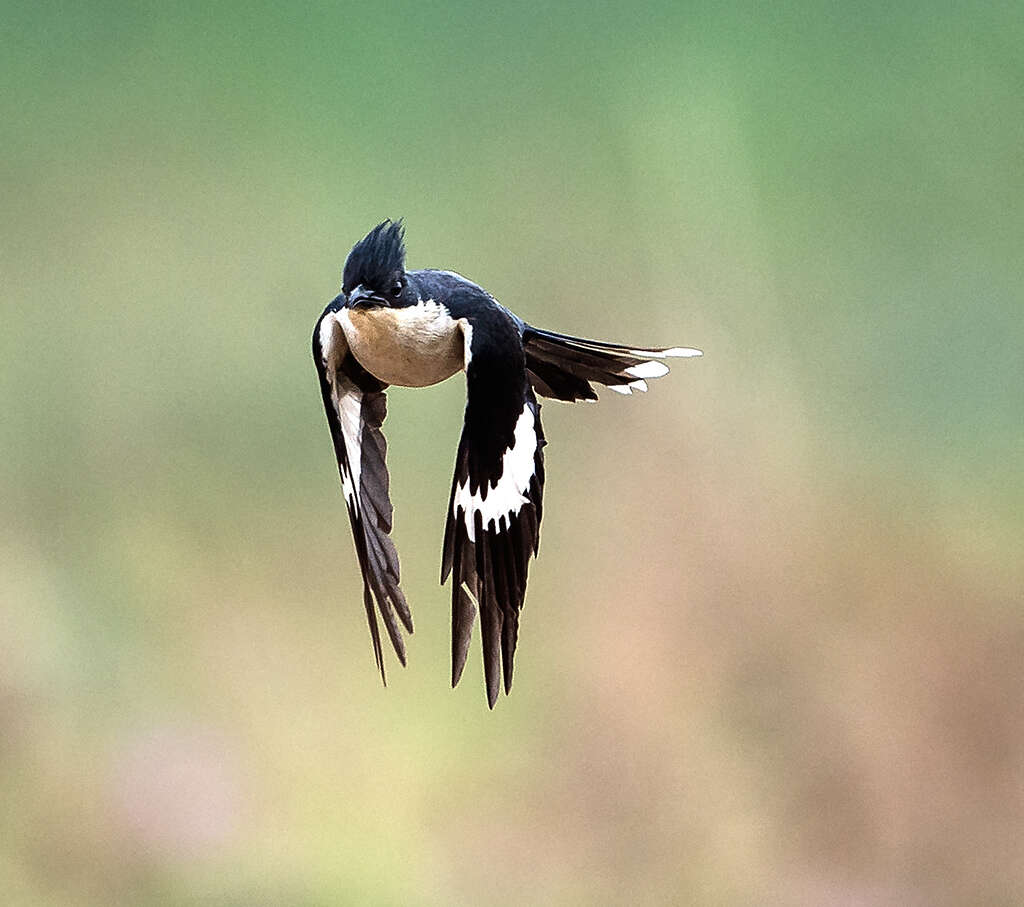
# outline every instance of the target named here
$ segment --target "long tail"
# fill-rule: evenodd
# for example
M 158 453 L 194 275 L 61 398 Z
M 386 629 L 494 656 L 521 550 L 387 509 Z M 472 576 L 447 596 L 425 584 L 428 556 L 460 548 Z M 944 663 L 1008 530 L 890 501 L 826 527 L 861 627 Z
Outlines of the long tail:
M 663 348 L 642 348 L 585 339 L 542 330 L 526 324 L 523 335 L 528 375 L 537 393 L 563 401 L 598 400 L 591 382 L 603 385 L 618 393 L 628 395 L 634 390 L 647 391 L 646 379 L 661 377 L 670 370 L 661 359 L 702 356 L 701 350 L 681 347 Z

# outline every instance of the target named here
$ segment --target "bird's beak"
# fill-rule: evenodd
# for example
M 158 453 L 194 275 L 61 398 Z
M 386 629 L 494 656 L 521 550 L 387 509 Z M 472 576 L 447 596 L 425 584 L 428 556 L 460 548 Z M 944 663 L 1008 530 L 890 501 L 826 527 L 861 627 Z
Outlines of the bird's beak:
M 386 305 L 385 301 L 363 286 L 359 284 L 348 296 L 348 307 L 353 309 L 360 308 L 368 308 Z

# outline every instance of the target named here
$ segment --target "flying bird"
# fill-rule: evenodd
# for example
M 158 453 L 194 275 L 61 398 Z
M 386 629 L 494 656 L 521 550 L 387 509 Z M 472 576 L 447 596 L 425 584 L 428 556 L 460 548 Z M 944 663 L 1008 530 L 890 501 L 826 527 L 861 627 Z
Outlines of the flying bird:
M 665 358 L 701 356 L 701 351 L 684 347 L 648 348 L 602 342 L 546 331 L 525 323 L 476 283 L 450 270 L 406 270 L 403 223 L 385 220 L 352 248 L 344 265 L 342 291 L 324 310 L 313 329 L 312 348 L 363 580 L 363 598 L 377 666 L 386 684 L 378 612 L 401 664 L 407 663 L 402 629 L 413 633 L 412 615 L 400 584 L 399 556 L 391 539 L 392 515 L 383 426 L 388 385 L 423 388 L 465 371 L 467 401 L 444 531 L 441 583 L 452 580 L 452 687 L 457 684 L 465 667 L 475 615 L 479 609 L 488 707 L 493 708 L 503 679 L 506 695 L 511 686 L 520 615 L 525 596 L 529 559 L 538 553 L 544 479 L 544 438 L 537 395 L 568 402 L 597 400 L 594 383 L 627 395 L 668 372 Z

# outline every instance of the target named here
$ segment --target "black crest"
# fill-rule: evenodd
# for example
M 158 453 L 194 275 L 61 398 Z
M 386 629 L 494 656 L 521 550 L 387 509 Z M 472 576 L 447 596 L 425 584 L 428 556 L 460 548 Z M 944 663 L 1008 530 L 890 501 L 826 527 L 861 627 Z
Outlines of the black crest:
M 359 285 L 375 290 L 380 290 L 390 285 L 396 272 L 404 272 L 405 249 L 404 244 L 404 227 L 401 221 L 384 220 L 353 247 L 346 261 L 343 277 L 343 290 L 346 294 Z

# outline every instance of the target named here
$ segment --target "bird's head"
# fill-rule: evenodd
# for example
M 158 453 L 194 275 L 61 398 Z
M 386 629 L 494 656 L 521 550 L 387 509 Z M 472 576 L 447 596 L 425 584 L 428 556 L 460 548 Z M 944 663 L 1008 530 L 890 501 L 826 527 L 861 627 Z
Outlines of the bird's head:
M 404 241 L 404 228 L 401 221 L 385 220 L 372 230 L 352 248 L 344 267 L 342 289 L 350 308 L 390 307 L 402 305 L 408 286 L 404 265 L 405 254 Z

